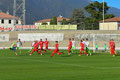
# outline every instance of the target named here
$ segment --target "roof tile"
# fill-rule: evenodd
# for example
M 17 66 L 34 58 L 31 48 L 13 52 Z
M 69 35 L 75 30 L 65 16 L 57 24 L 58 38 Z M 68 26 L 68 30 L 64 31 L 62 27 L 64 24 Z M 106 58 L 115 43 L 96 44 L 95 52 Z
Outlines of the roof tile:
M 13 19 L 15 17 L 11 15 L 6 13 L 0 12 L 0 19 Z M 19 19 L 17 16 L 16 19 Z
M 114 18 L 106 19 L 104 21 L 107 22 L 120 22 L 120 17 L 112 17 Z M 102 21 L 99 22 L 103 22 L 103 19 Z
M 50 22 L 52 20 L 50 19 L 45 19 L 41 20 L 34 23 L 45 22 Z M 58 22 L 59 21 L 63 21 L 61 20 L 66 19 L 67 21 L 71 21 L 69 20 L 71 19 L 62 17 L 57 17 Z

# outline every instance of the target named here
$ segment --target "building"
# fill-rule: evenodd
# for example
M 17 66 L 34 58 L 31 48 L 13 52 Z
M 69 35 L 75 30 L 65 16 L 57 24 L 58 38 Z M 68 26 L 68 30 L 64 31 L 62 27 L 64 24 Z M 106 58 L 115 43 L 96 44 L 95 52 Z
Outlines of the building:
M 120 17 L 112 17 L 114 18 L 106 19 L 105 19 L 103 24 L 103 21 L 100 21 L 99 24 L 99 30 L 120 30 Z
M 47 23 L 45 24 L 50 25 L 50 23 L 51 19 L 45 19 L 35 22 L 35 25 L 38 26 L 44 24 L 42 23 Z M 64 18 L 65 19 L 67 19 L 65 20 L 69 22 L 71 20 L 69 18 L 65 18 L 61 16 L 57 17 L 57 25 L 61 25 Z
M 0 27 L 9 27 L 14 26 L 14 16 L 10 15 L 9 13 L 5 13 L 0 11 Z M 16 22 L 15 20 L 16 24 L 17 25 L 21 25 L 21 20 L 17 17 L 15 17 Z

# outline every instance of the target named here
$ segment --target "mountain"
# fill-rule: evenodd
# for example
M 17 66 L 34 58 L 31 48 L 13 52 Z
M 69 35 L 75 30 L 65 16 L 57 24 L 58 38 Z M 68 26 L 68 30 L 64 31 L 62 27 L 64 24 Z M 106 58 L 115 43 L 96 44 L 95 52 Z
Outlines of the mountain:
M 33 24 L 34 22 L 42 19 L 51 18 L 54 16 L 58 16 L 61 15 L 65 17 L 70 17 L 72 13 L 74 8 L 79 8 L 83 9 L 86 6 L 92 1 L 90 0 L 26 0 L 26 20 L 27 24 Z M 13 10 L 13 1 L 15 0 L 0 0 L 0 10 L 4 11 L 2 12 L 10 11 L 10 14 L 12 14 Z M 120 15 L 119 15 L 120 11 L 119 9 L 115 8 L 112 7 L 108 12 L 108 13 L 112 13 L 116 15 L 117 16 L 119 16 L 120 16 Z M 87 12 L 86 15 L 88 15 Z
M 65 17 L 70 17 L 74 8 L 82 8 L 87 5 L 88 5 L 89 1 L 90 0 L 83 0 L 85 1 L 79 0 L 26 0 L 31 2 L 27 2 L 30 4 L 26 4 L 27 8 L 27 13 L 31 13 L 26 15 L 28 16 L 26 17 L 30 16 L 32 16 L 32 20 L 33 22 L 37 21 L 41 19 L 52 18 L 53 16 L 57 16 L 61 15 Z M 31 19 L 30 17 L 28 18 Z
M 116 17 L 120 17 L 120 9 L 119 9 L 112 7 L 108 10 L 109 15 L 110 14 L 114 14 Z

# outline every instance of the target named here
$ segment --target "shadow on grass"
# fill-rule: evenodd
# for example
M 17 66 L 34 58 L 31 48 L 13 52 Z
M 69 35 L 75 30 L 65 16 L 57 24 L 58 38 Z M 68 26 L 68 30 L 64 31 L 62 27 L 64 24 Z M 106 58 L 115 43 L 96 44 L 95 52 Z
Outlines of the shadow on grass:
M 116 54 L 116 56 L 120 56 L 120 54 Z

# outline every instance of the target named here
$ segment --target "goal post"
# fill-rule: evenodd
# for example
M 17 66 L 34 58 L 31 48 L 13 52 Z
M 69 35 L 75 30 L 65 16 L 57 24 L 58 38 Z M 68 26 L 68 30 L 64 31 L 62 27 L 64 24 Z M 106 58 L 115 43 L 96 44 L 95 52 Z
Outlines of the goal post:
M 105 43 L 107 47 L 107 52 L 109 49 L 109 45 L 110 39 L 113 39 L 116 45 L 116 50 L 120 50 L 120 34 L 90 34 L 87 33 L 83 34 L 76 34 L 74 37 L 79 40 L 88 38 L 88 39 L 90 43 L 89 47 L 91 51 L 92 49 L 94 53 L 95 51 L 96 53 L 96 43 L 98 46 L 98 52 L 102 51 L 103 53 L 104 51 L 104 47 Z
M 116 50 L 120 50 L 120 34 L 94 34 L 93 37 L 93 45 L 94 49 L 93 47 L 93 52 L 96 52 L 96 44 L 98 47 L 98 51 L 102 51 L 100 50 L 104 51 L 104 47 L 106 44 L 106 49 L 109 50 L 109 45 L 110 39 L 113 39 L 115 43 L 116 49 Z

